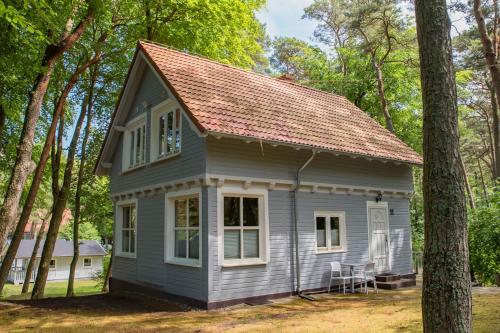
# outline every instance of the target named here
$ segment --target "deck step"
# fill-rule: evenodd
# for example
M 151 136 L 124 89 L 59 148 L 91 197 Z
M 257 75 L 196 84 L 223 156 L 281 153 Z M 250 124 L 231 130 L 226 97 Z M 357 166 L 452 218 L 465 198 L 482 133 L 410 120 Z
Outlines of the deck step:
M 409 279 L 403 278 L 405 279 L 401 279 L 394 281 L 383 282 L 377 280 L 377 288 L 389 290 L 391 290 L 408 287 L 415 286 L 416 284 L 416 280 L 414 279 Z M 368 285 L 373 288 L 373 283 L 369 281 Z
M 376 275 L 376 278 L 377 282 L 386 282 L 397 281 L 401 279 L 400 275 L 396 274 L 386 273 L 384 274 Z

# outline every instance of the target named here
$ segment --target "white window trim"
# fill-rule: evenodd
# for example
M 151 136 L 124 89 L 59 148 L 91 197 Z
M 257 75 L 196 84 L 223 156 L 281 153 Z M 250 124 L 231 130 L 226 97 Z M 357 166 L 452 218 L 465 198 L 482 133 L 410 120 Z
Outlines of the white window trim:
M 182 146 L 183 110 L 177 101 L 172 99 L 168 99 L 163 102 L 157 105 L 151 109 L 150 149 L 151 155 L 150 153 L 151 162 L 156 162 L 161 161 L 172 158 L 181 154 L 182 150 Z M 158 155 L 158 151 L 159 145 L 160 143 L 158 139 L 159 118 L 160 114 L 169 112 L 173 110 L 174 114 L 173 122 L 175 125 L 176 109 L 178 109 L 180 117 L 179 124 L 179 136 L 180 144 L 179 151 L 171 154 Z M 175 147 L 175 141 L 174 144 Z
M 82 267 L 85 269 L 89 269 L 93 268 L 93 261 L 91 257 L 83 257 L 82 262 Z M 85 266 L 85 260 L 88 259 L 90 260 L 90 266 Z
M 224 186 L 217 189 L 217 219 L 218 241 L 218 251 L 219 265 L 223 267 L 249 266 L 252 265 L 264 265 L 268 263 L 270 256 L 269 229 L 268 190 L 251 189 L 245 189 L 241 187 L 234 187 Z M 262 207 L 259 206 L 260 215 L 263 221 L 259 221 L 259 250 L 260 258 L 242 259 L 224 259 L 224 196 L 242 196 L 259 197 L 262 203 Z
M 129 200 L 119 201 L 116 203 L 115 226 L 115 243 L 116 241 L 115 250 L 115 256 L 129 258 L 136 258 L 137 254 L 138 222 L 138 199 L 131 199 Z M 123 212 L 123 207 L 129 205 L 135 205 L 136 220 L 135 229 L 135 236 L 134 245 L 135 251 L 134 253 L 122 252 L 122 234 Z
M 145 112 L 131 120 L 125 125 L 126 129 L 123 136 L 122 159 L 122 172 L 127 172 L 142 167 L 146 164 L 147 158 L 147 116 L 146 112 Z M 134 166 L 130 166 L 130 152 L 131 136 L 131 132 L 144 125 L 144 137 L 145 141 L 143 146 L 144 152 L 144 161 L 139 164 Z
M 202 267 L 202 257 L 203 253 L 202 240 L 202 197 L 201 188 L 193 188 L 188 190 L 184 190 L 166 193 L 165 198 L 165 231 L 164 240 L 165 238 L 164 247 L 164 259 L 165 263 L 193 267 Z M 192 197 L 194 196 L 198 196 L 199 208 L 199 259 L 183 258 L 178 258 L 174 256 L 175 236 L 174 228 L 175 226 L 175 211 L 174 200 L 179 199 Z
M 49 262 L 49 270 L 56 270 L 57 268 L 57 260 L 54 258 L 52 258 Z M 54 267 L 51 267 L 50 265 L 50 261 L 54 260 L 52 261 L 54 261 Z
M 315 248 L 316 254 L 334 253 L 338 253 L 347 252 L 346 226 L 345 217 L 345 211 L 315 211 L 314 214 Z M 325 227 L 328 232 L 326 232 L 326 242 L 327 246 L 323 248 L 319 248 L 317 244 L 317 228 L 316 217 L 322 217 L 326 217 L 325 222 Z M 339 217 L 339 225 L 340 229 L 339 233 L 340 242 L 340 246 L 331 247 L 331 242 L 330 222 L 329 217 Z
M 371 250 L 372 242 L 372 231 L 370 217 L 370 208 L 386 208 L 387 231 L 388 253 L 387 252 L 388 258 L 388 271 L 392 271 L 392 264 L 391 260 L 392 256 L 391 245 L 390 228 L 389 209 L 387 201 L 378 201 L 380 202 L 372 201 L 367 201 L 367 215 L 368 237 L 368 257 L 372 260 Z

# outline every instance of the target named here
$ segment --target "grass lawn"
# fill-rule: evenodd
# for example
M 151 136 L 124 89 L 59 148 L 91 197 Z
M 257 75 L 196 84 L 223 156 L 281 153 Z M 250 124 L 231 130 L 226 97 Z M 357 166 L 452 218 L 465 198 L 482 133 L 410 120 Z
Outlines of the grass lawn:
M 92 280 L 75 280 L 75 294 L 79 296 L 96 294 L 100 292 L 100 287 L 97 286 L 97 282 Z M 0 298 L 0 301 L 7 298 L 11 300 L 14 299 L 28 299 L 30 296 L 30 294 L 21 295 L 22 285 L 18 285 L 6 284 L 4 288 L 3 292 Z M 50 297 L 60 297 L 66 295 L 67 285 L 67 280 L 62 282 L 47 282 L 45 292 L 45 296 Z M 31 284 L 30 291 L 32 290 L 33 284 Z
M 80 297 L 70 299 L 56 298 L 37 301 L 18 300 L 0 303 L 0 331 L 11 332 L 207 332 L 355 332 L 421 332 L 420 296 L 421 292 L 418 287 L 397 291 L 383 291 L 378 294 L 332 295 L 317 295 L 318 301 L 310 302 L 292 297 L 275 301 L 270 304 L 253 306 L 244 305 L 222 310 L 204 311 L 191 310 L 175 304 L 148 299 L 139 299 L 128 296 L 113 296 L 105 294 Z M 474 290 L 474 332 L 500 332 L 500 288 Z

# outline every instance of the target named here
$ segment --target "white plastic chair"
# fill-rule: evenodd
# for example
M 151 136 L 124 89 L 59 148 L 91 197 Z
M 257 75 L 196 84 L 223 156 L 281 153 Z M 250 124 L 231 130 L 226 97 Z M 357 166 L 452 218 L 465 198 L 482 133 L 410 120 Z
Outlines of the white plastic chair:
M 352 276 L 344 276 L 342 268 L 340 262 L 331 262 L 331 271 L 329 285 L 328 290 L 329 294 L 331 289 L 332 280 L 335 281 L 335 280 L 340 281 L 343 283 L 343 292 L 345 295 L 345 290 L 346 280 L 350 281 L 351 277 Z M 340 282 L 338 285 L 338 289 L 340 292 Z
M 374 285 L 375 292 L 378 293 L 377 285 L 376 281 L 375 272 L 375 264 L 373 263 L 367 263 L 364 268 L 364 274 L 365 288 L 367 295 L 368 293 L 367 283 L 370 281 L 372 281 Z

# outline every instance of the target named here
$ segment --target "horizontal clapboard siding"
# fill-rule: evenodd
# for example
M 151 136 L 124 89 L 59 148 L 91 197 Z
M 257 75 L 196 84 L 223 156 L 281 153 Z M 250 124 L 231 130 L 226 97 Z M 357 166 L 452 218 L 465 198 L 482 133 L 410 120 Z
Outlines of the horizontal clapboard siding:
M 135 259 L 116 256 L 113 265 L 113 276 L 118 279 L 158 289 L 172 294 L 189 297 L 203 301 L 207 301 L 207 264 L 202 267 L 190 267 L 164 263 L 165 237 L 164 230 L 165 212 L 165 194 L 144 198 L 139 198 L 138 203 L 137 236 L 137 254 Z M 206 245 L 207 223 L 203 213 L 206 209 L 206 195 L 202 194 L 202 242 L 202 246 Z M 207 254 L 202 262 L 207 263 Z
M 296 150 L 292 148 L 281 146 L 276 147 L 266 144 L 261 145 L 257 142 L 247 143 L 241 140 L 224 138 L 218 139 L 209 136 L 207 140 L 208 159 L 207 164 L 208 173 L 214 174 L 272 179 L 278 179 L 295 180 L 296 171 L 311 155 L 311 150 Z M 369 161 L 363 158 L 353 159 L 349 157 L 336 156 L 330 153 L 322 152 L 317 155 L 304 171 L 302 175 L 302 181 L 373 187 L 412 191 L 412 175 L 411 167 L 403 164 L 397 165 L 391 162 L 385 163 L 378 161 Z
M 205 148 L 205 139 L 198 136 L 189 125 L 190 120 L 184 115 L 182 121 L 182 141 L 181 154 L 166 160 L 150 164 L 151 122 L 151 113 L 150 109 L 166 99 L 167 93 L 161 94 L 164 89 L 151 70 L 146 69 L 143 81 L 139 88 L 135 99 L 129 112 L 129 119 L 132 119 L 143 113 L 147 113 L 146 128 L 146 165 L 136 170 L 133 170 L 122 174 L 123 138 L 122 134 L 114 152 L 110 179 L 111 177 L 110 187 L 111 193 L 118 193 L 147 186 L 200 174 L 205 173 L 205 163 L 206 159 Z M 147 110 L 143 105 L 143 101 L 147 102 Z
M 207 300 L 208 283 L 206 267 L 198 268 L 168 264 L 164 264 L 164 250 L 165 194 L 138 199 L 137 242 L 137 255 L 135 259 L 116 256 L 113 263 L 113 278 L 155 288 L 173 294 L 189 297 L 200 300 Z M 118 193 L 142 187 L 205 173 L 205 141 L 194 132 L 189 125 L 189 119 L 184 116 L 182 120 L 182 150 L 180 155 L 161 162 L 150 164 L 150 150 L 151 108 L 165 100 L 169 96 L 153 72 L 148 67 L 144 73 L 129 112 L 127 120 L 131 120 L 143 113 L 147 113 L 146 134 L 146 165 L 139 169 L 122 174 L 123 135 L 114 153 L 110 181 L 111 193 Z M 206 207 L 206 195 L 202 195 L 202 207 Z M 201 223 L 206 228 L 206 218 Z M 206 237 L 206 231 L 202 231 L 202 237 Z M 207 240 L 202 240 L 203 247 Z
M 360 262 L 369 260 L 366 197 L 300 192 L 298 200 L 299 233 L 302 289 L 310 289 L 328 286 L 329 266 L 330 261 L 347 261 Z M 291 193 L 286 191 L 269 191 L 270 252 L 271 258 L 267 265 L 226 268 L 218 266 L 217 242 L 216 189 L 209 189 L 209 204 L 210 234 L 212 239 L 210 243 L 212 264 L 209 272 L 211 276 L 210 301 L 216 301 L 293 291 L 295 282 L 293 267 L 294 261 L 292 240 L 293 228 L 291 211 L 292 203 Z M 393 266 L 393 272 L 404 274 L 412 272 L 410 230 L 408 218 L 408 201 L 404 199 L 388 199 L 389 209 L 394 209 L 394 214 L 389 217 L 391 244 L 391 259 Z M 347 251 L 343 253 L 316 254 L 315 246 L 314 211 L 346 211 L 346 227 Z

